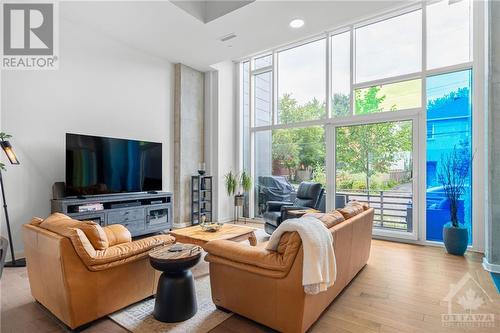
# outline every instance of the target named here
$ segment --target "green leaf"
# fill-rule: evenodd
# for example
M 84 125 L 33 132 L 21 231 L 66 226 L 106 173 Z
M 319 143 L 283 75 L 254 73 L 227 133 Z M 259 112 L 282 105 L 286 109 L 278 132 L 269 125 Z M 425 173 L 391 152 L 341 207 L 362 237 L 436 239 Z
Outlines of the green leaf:
M 244 170 L 241 174 L 240 179 L 240 184 L 244 192 L 248 192 L 251 190 L 252 184 L 252 179 L 250 175 Z
M 225 185 L 228 196 L 229 196 L 233 195 L 236 191 L 237 182 L 236 177 L 233 173 L 234 172 L 230 171 L 224 176 L 225 178 Z
M 0 132 L 0 140 L 3 141 L 4 141 L 12 137 L 12 136 L 6 133 L 2 132 Z

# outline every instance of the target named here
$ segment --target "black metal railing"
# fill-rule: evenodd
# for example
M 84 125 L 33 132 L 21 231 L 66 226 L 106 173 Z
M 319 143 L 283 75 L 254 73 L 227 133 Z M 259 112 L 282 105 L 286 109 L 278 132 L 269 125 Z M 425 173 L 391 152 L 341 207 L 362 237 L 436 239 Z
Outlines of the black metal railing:
M 372 190 L 368 191 L 364 190 L 350 190 L 338 190 L 336 194 L 338 196 L 345 196 L 346 202 L 353 200 L 355 200 L 368 203 L 371 207 L 375 209 L 374 227 L 379 228 L 397 230 L 403 230 L 411 233 L 413 229 L 413 210 L 412 199 L 413 197 L 411 192 L 403 191 L 379 190 Z

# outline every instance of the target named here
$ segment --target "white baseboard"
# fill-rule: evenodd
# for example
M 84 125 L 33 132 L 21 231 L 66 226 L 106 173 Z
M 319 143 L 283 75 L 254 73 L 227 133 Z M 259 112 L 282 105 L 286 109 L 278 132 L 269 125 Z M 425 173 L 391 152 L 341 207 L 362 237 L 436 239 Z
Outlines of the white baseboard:
M 498 264 L 493 264 L 489 263 L 486 257 L 484 257 L 483 260 L 482 264 L 484 269 L 487 271 L 494 273 L 496 273 L 500 274 L 500 265 Z
M 214 220 L 214 222 L 223 223 L 228 223 L 233 221 L 233 218 L 221 218 L 223 219 Z

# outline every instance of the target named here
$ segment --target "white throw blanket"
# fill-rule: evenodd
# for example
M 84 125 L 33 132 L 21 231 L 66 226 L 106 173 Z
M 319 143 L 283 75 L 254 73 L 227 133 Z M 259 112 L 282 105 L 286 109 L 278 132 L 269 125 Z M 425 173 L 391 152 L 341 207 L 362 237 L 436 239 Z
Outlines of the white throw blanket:
M 300 217 L 302 218 L 289 219 L 280 224 L 278 228 L 273 233 L 265 249 L 276 251 L 281 237 L 286 232 L 298 232 L 302 241 L 303 251 L 303 277 L 302 281 L 305 293 L 310 294 L 317 294 L 324 291 L 334 283 L 336 279 L 336 262 L 333 244 L 333 237 L 330 231 L 324 225 L 321 221 L 313 217 Z

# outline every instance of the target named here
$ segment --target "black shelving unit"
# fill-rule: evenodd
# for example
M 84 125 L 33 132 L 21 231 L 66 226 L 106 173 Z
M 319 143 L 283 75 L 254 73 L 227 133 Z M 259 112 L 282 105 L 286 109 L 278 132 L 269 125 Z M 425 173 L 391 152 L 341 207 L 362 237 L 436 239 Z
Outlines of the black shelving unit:
M 193 225 L 199 224 L 201 216 L 206 215 L 206 221 L 212 221 L 212 213 L 213 207 L 212 202 L 213 198 L 212 193 L 213 184 L 212 180 L 212 176 L 198 175 L 192 176 L 191 191 L 191 220 Z

